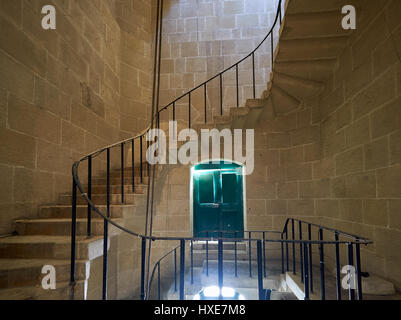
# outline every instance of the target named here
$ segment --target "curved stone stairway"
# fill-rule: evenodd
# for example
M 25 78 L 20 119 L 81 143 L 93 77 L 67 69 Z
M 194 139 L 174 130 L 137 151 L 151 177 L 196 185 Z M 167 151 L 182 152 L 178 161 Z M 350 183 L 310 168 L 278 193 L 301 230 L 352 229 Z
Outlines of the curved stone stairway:
M 344 48 L 349 33 L 341 29 L 341 13 L 339 9 L 347 1 L 341 0 L 322 1 L 318 0 L 289 0 L 287 4 L 286 15 L 280 31 L 280 40 L 275 52 L 275 62 L 272 75 L 266 91 L 260 99 L 249 99 L 243 108 L 231 108 L 229 114 L 214 118 L 213 124 L 193 126 L 198 130 L 206 127 L 213 128 L 255 128 L 259 120 L 272 121 L 278 116 L 300 108 L 303 102 L 316 96 L 324 89 L 325 83 L 330 76 L 339 55 Z M 65 299 L 69 297 L 69 275 L 71 204 L 71 195 L 61 195 L 59 203 L 52 206 L 44 206 L 39 209 L 39 218 L 16 221 L 17 236 L 0 239 L 0 299 Z M 77 284 L 75 288 L 75 299 L 85 299 L 86 286 L 90 273 L 90 261 L 102 255 L 102 221 L 94 216 L 93 226 L 94 236 L 88 239 L 86 235 L 86 206 L 84 201 L 78 196 Z M 128 169 L 126 177 L 127 186 L 126 205 L 121 204 L 119 171 L 114 172 L 112 180 L 113 190 L 111 213 L 113 218 L 121 219 L 126 215 L 142 215 L 146 196 L 137 179 L 138 186 L 134 194 L 129 186 L 130 178 Z M 58 278 L 56 291 L 46 291 L 41 288 L 41 268 L 47 264 L 55 265 Z M 100 205 L 100 209 L 105 209 L 106 200 L 105 193 L 105 178 L 94 179 L 93 197 L 95 204 Z
M 71 194 L 61 194 L 56 205 L 43 206 L 39 208 L 39 217 L 35 219 L 16 220 L 15 227 L 18 235 L 0 239 L 0 300 L 45 299 L 68 299 L 71 295 L 69 282 L 70 268 L 71 238 Z M 77 242 L 76 283 L 74 293 L 74 299 L 86 299 L 87 285 L 91 270 L 91 261 L 103 255 L 103 221 L 96 213 L 92 213 L 92 236 L 87 238 L 87 205 L 83 198 L 77 194 Z M 117 223 L 124 225 L 124 220 L 145 215 L 146 198 L 147 170 L 143 170 L 144 180 L 142 185 L 140 178 L 135 178 L 135 192 L 132 192 L 132 185 L 131 170 L 127 169 L 125 175 L 125 204 L 121 204 L 121 178 L 119 170 L 111 170 L 111 217 Z M 92 180 L 92 200 L 102 212 L 106 213 L 106 181 L 103 174 Z M 55 267 L 57 284 L 56 290 L 44 290 L 41 285 L 44 276 L 41 272 L 44 265 L 51 265 Z M 110 237 L 119 233 L 118 229 L 110 226 L 109 231 Z M 139 168 L 136 168 L 136 177 L 139 177 Z

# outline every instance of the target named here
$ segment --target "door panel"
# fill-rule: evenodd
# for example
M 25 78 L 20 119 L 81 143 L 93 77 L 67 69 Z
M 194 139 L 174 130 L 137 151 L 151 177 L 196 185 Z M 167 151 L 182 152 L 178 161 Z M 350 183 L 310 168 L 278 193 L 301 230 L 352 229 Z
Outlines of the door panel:
M 206 237 L 206 231 L 220 230 L 225 231 L 239 231 L 236 236 L 243 237 L 243 231 L 244 227 L 243 220 L 243 182 L 241 172 L 241 167 L 237 168 L 220 170 L 214 167 L 212 170 L 200 170 L 194 172 L 194 187 L 193 191 L 194 209 L 194 235 L 197 237 Z M 235 237 L 235 233 L 223 233 L 224 238 Z M 209 236 L 217 237 L 218 233 L 209 233 Z

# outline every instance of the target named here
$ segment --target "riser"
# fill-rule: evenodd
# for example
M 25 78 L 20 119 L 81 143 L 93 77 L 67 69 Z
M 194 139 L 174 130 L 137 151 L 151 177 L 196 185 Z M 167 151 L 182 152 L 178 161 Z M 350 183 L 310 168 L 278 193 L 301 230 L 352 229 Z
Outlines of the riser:
M 69 282 L 64 282 L 56 284 L 56 290 L 44 290 L 41 286 L 37 287 L 27 287 L 15 288 L 0 290 L 0 300 L 69 300 L 71 293 L 71 288 Z M 74 288 L 74 293 L 73 300 L 82 300 L 86 299 L 87 283 L 86 281 L 77 281 Z
M 144 203 L 143 194 L 124 194 L 124 204 L 131 205 L 143 205 Z M 107 205 L 107 194 L 101 195 L 97 195 L 93 195 L 91 199 L 92 203 L 96 205 Z M 110 199 L 110 203 L 116 205 L 122 205 L 122 198 L 120 194 L 111 194 Z M 72 197 L 69 195 L 61 195 L 60 198 L 60 204 L 65 205 L 71 205 L 72 201 Z M 80 196 L 77 196 L 77 205 L 83 205 L 87 204 L 87 200 Z M 146 195 L 145 198 L 146 200 Z
M 293 76 L 297 77 L 301 76 L 306 79 L 311 80 L 323 82 L 332 76 L 336 61 L 336 59 L 332 59 L 328 60 L 302 61 L 276 63 L 275 67 L 275 71 L 285 74 L 289 76 Z
M 46 240 L 44 236 L 39 237 L 29 236 L 23 237 L 19 237 L 27 240 L 21 243 L 20 241 L 14 242 L 10 242 L 0 241 L 0 258 L 4 258 L 11 259 L 9 258 L 24 259 L 47 259 L 66 260 L 70 259 L 71 249 L 70 241 L 66 239 L 62 241 L 56 241 Z M 79 260 L 91 260 L 103 254 L 103 239 L 98 239 L 96 238 L 88 243 L 88 241 L 84 242 L 77 242 L 76 251 L 78 261 Z M 37 239 L 40 238 L 44 238 L 41 242 L 35 241 L 31 241 L 31 239 Z
M 22 221 L 16 221 L 16 230 L 19 235 L 23 235 L 28 236 L 33 235 L 56 236 L 67 236 L 71 234 L 71 220 L 59 221 L 50 220 L 44 219 L 46 220 Z M 104 224 L 103 220 L 96 219 L 91 221 L 91 232 L 92 236 L 100 236 L 104 234 Z M 87 234 L 87 220 L 81 220 L 77 221 L 76 228 L 77 226 L 76 233 L 79 236 L 83 236 Z M 109 235 L 115 235 L 121 232 L 117 228 L 109 228 Z M 118 219 L 119 220 L 114 220 L 116 223 L 121 224 L 122 220 Z
M 193 245 L 194 250 L 206 250 L 206 244 L 204 243 L 194 243 L 194 247 Z M 235 248 L 235 244 L 233 243 L 223 243 L 223 250 L 234 250 Z M 211 250 L 218 250 L 218 244 L 216 243 L 209 243 L 208 245 L 208 249 Z M 237 250 L 245 250 L 247 246 L 245 243 L 237 243 Z
M 107 180 L 104 176 L 104 178 L 96 178 L 92 180 L 92 186 L 99 185 L 105 185 L 107 184 Z M 144 176 L 143 178 L 143 182 L 142 184 L 140 176 L 135 176 L 135 186 L 140 185 L 140 184 L 147 185 L 148 183 L 149 178 Z M 111 178 L 110 180 L 110 184 L 112 185 L 116 185 L 120 186 L 122 181 L 121 178 Z M 127 185 L 132 185 L 132 175 L 128 176 L 124 176 L 124 184 Z M 88 186 L 83 187 L 86 189 L 87 187 Z
M 299 100 L 301 100 L 313 97 L 317 95 L 324 89 L 324 85 L 320 83 L 304 79 L 293 77 L 282 74 L 275 72 L 274 82 L 276 86 L 277 85 L 286 92 L 293 97 Z
M 71 205 L 67 205 L 63 206 L 40 207 L 39 218 L 61 218 L 59 219 L 67 218 L 71 219 L 72 213 L 72 209 Z M 113 205 L 110 207 L 111 211 L 111 218 L 121 218 L 125 214 L 129 214 L 136 209 L 136 205 Z M 77 218 L 87 218 L 87 205 L 81 205 L 77 207 Z M 98 209 L 102 212 L 106 212 L 106 206 L 98 206 Z M 99 216 L 94 212 L 92 212 L 92 217 L 94 218 Z
M 28 265 L 27 267 L 14 268 L 10 270 L 0 270 L 0 289 L 25 287 L 32 286 L 40 286 L 44 276 L 41 272 L 44 265 L 49 265 L 55 266 L 57 283 L 68 282 L 70 277 L 70 261 L 49 261 L 44 260 L 36 265 L 30 266 L 28 260 L 20 260 Z M 76 261 L 76 272 L 75 276 L 77 281 L 82 280 L 86 280 L 89 276 L 89 267 L 86 262 L 80 261 Z M 14 263 L 18 263 L 20 261 L 15 259 Z M 0 258 L 0 268 L 2 265 L 2 261 Z
M 106 194 L 107 192 L 107 185 L 94 185 L 96 186 L 92 186 L 92 195 L 95 194 Z M 112 194 L 121 194 L 122 192 L 122 186 L 120 185 L 110 185 L 110 190 Z M 147 190 L 147 186 L 142 185 L 139 185 L 135 186 L 135 193 L 142 194 L 146 192 Z M 124 194 L 134 193 L 133 192 L 133 187 L 131 184 L 127 184 L 125 185 L 124 186 Z

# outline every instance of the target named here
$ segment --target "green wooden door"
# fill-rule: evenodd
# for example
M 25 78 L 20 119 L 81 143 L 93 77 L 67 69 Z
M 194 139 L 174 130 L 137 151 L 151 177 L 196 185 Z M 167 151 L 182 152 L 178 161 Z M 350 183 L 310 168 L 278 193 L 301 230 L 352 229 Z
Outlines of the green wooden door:
M 212 231 L 219 230 L 223 231 L 223 236 L 228 238 L 236 235 L 230 232 L 224 233 L 224 231 L 239 231 L 236 237 L 243 237 L 244 224 L 243 221 L 243 185 L 242 168 L 234 165 L 229 166 L 203 165 L 194 171 L 193 175 L 194 227 L 194 236 L 199 237 L 206 237 L 206 231 Z M 209 233 L 209 236 L 218 236 L 218 233 Z

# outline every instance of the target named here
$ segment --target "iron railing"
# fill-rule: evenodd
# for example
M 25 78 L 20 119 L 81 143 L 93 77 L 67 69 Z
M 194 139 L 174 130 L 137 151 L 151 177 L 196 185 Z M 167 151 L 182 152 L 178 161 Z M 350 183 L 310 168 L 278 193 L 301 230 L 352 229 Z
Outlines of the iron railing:
M 70 282 L 73 287 L 75 283 L 76 249 L 77 197 L 78 190 L 87 203 L 87 235 L 92 236 L 91 219 L 93 212 L 104 220 L 103 245 L 103 275 L 102 298 L 107 300 L 108 254 L 108 232 L 109 224 L 141 240 L 141 299 L 148 299 L 150 294 L 150 287 L 157 269 L 158 275 L 158 285 L 160 289 L 160 264 L 173 253 L 176 260 L 178 248 L 180 252 L 180 298 L 184 300 L 185 252 L 185 246 L 187 242 L 202 241 L 212 241 L 211 237 L 200 238 L 188 237 L 156 237 L 148 233 L 148 225 L 146 221 L 145 234 L 140 234 L 120 225 L 111 219 L 111 151 L 118 149 L 120 156 L 121 200 L 121 204 L 125 204 L 125 187 L 127 183 L 132 185 L 132 192 L 136 191 L 136 179 L 143 183 L 146 172 L 144 154 L 151 138 L 149 133 L 153 126 L 160 127 L 160 113 L 172 107 L 174 121 L 177 102 L 188 96 L 188 123 L 191 128 L 191 96 L 195 90 L 203 88 L 205 109 L 204 122 L 208 123 L 207 108 L 207 86 L 213 79 L 220 79 L 220 114 L 223 115 L 223 76 L 226 72 L 235 69 L 236 75 L 236 105 L 240 107 L 239 96 L 239 76 L 238 72 L 240 64 L 251 57 L 252 61 L 252 84 L 253 98 L 256 98 L 255 67 L 255 53 L 270 37 L 271 45 L 272 70 L 274 61 L 274 28 L 282 23 L 282 5 L 284 1 L 280 0 L 273 25 L 264 39 L 251 53 L 235 64 L 184 94 L 159 110 L 158 105 L 158 89 L 154 89 L 154 98 L 153 104 L 157 107 L 155 113 L 152 112 L 152 123 L 148 128 L 136 136 L 100 149 L 82 158 L 73 164 L 72 171 L 73 180 L 72 185 L 72 215 L 71 238 L 71 263 Z M 317 227 L 319 231 L 320 240 L 288 239 L 289 233 L 288 228 L 289 222 L 293 228 L 296 219 L 288 219 L 283 232 L 265 231 L 246 231 L 248 238 L 225 238 L 221 236 L 213 239 L 218 241 L 219 285 L 223 286 L 223 242 L 248 242 L 249 248 L 250 274 L 252 278 L 252 244 L 256 242 L 256 248 L 258 267 L 258 274 L 259 296 L 263 299 L 263 276 L 266 276 L 266 243 L 280 243 L 282 254 L 282 271 L 289 270 L 289 244 L 293 249 L 293 272 L 296 273 L 295 246 L 299 245 L 300 249 L 303 280 L 305 284 L 305 298 L 309 298 L 309 286 L 313 291 L 311 249 L 312 245 L 319 245 L 322 289 L 322 299 L 324 299 L 324 246 L 331 245 L 338 247 L 343 244 L 348 247 L 349 260 L 353 265 L 353 250 L 355 246 L 358 281 L 358 298 L 362 299 L 362 289 L 360 285 L 360 244 L 369 244 L 368 240 L 353 236 L 347 241 L 340 241 L 339 236 L 345 234 L 338 231 L 300 221 L 298 222 L 302 230 L 303 224 L 307 224 L 308 230 Z M 93 161 L 100 156 L 106 154 L 106 212 L 103 212 L 92 202 Z M 147 241 L 149 241 L 148 268 L 150 263 L 150 244 L 154 241 L 180 241 L 180 246 L 172 250 L 157 261 L 149 279 L 145 279 L 146 267 L 146 255 Z M 158 63 L 155 53 L 155 70 L 159 69 L 154 78 L 154 88 L 160 76 L 160 52 L 162 28 L 162 4 L 158 12 L 158 25 L 156 35 L 156 41 L 159 45 Z M 82 162 L 87 162 L 87 191 L 83 186 L 79 177 L 79 167 Z M 335 239 L 331 241 L 323 240 L 323 230 L 334 232 Z M 127 147 L 131 148 L 131 162 L 126 164 L 125 157 Z M 272 233 L 280 234 L 281 239 L 271 239 L 266 236 Z M 149 209 L 150 189 L 148 182 L 147 217 Z M 175 259 L 175 282 L 177 285 L 177 263 Z M 148 178 L 152 174 L 148 162 L 147 167 Z M 126 172 L 126 165 L 131 167 L 131 172 Z M 255 233 L 261 235 L 261 239 L 254 238 Z M 354 292 L 350 290 L 350 298 L 354 299 Z M 139 169 L 135 164 L 139 161 Z M 137 146 L 139 154 L 135 152 Z M 338 264 L 339 268 L 339 257 L 337 257 Z M 193 258 L 191 264 L 193 270 Z
M 180 249 L 180 272 L 179 276 L 180 290 L 180 298 L 184 300 L 185 294 L 184 286 L 185 280 L 185 244 L 190 242 L 190 262 L 189 271 L 191 284 L 193 284 L 194 265 L 193 260 L 193 243 L 197 241 L 206 242 L 205 254 L 206 276 L 209 276 L 209 251 L 208 247 L 209 241 L 218 241 L 218 286 L 223 288 L 224 280 L 223 272 L 224 258 L 224 242 L 234 243 L 234 255 L 235 277 L 238 277 L 237 268 L 238 261 L 237 252 L 237 243 L 244 242 L 248 244 L 249 266 L 249 277 L 252 278 L 252 265 L 253 257 L 252 244 L 256 242 L 256 257 L 259 300 L 264 300 L 265 292 L 263 285 L 263 278 L 267 278 L 268 255 L 266 251 L 266 244 L 280 244 L 281 252 L 281 274 L 291 271 L 288 263 L 292 260 L 292 274 L 297 275 L 296 266 L 300 265 L 300 279 L 304 286 L 304 300 L 310 299 L 310 294 L 314 293 L 312 247 L 317 247 L 319 252 L 320 292 L 320 300 L 326 300 L 325 260 L 324 247 L 333 246 L 335 250 L 336 278 L 336 288 L 337 300 L 342 300 L 340 253 L 340 247 L 343 246 L 346 250 L 348 258 L 347 265 L 355 268 L 355 278 L 350 274 L 350 284 L 355 283 L 356 288 L 350 285 L 348 291 L 348 300 L 354 300 L 356 291 L 358 300 L 363 300 L 363 295 L 361 278 L 362 274 L 360 252 L 360 245 L 369 245 L 373 241 L 349 233 L 293 218 L 288 218 L 285 223 L 283 231 L 265 230 L 260 231 L 256 230 L 245 231 L 241 230 L 233 231 L 210 230 L 200 232 L 206 234 L 206 238 L 195 238 L 180 239 L 181 244 L 167 253 L 154 264 L 148 297 L 152 296 L 150 292 L 156 270 L 158 275 L 157 279 L 158 299 L 161 299 L 161 283 L 160 266 L 161 262 L 174 253 L 174 288 L 176 293 L 178 280 L 177 271 L 177 250 Z M 324 230 L 333 235 L 332 240 L 322 238 Z M 317 240 L 313 240 L 311 231 L 317 231 L 318 235 Z M 302 239 L 304 225 L 307 231 L 307 239 Z M 249 238 L 237 238 L 236 234 L 247 234 Z M 281 239 L 271 239 L 269 235 L 279 235 Z M 234 234 L 234 238 L 224 238 L 225 234 Z M 298 238 L 295 233 L 295 223 L 298 223 Z M 289 256 L 289 245 L 292 245 L 292 259 Z M 296 255 L 296 246 L 299 246 L 299 256 Z M 218 237 L 209 237 L 209 235 L 218 233 Z M 291 229 L 291 239 L 289 239 L 289 225 Z M 340 236 L 349 239 L 340 241 Z M 356 259 L 354 263 L 354 254 Z

